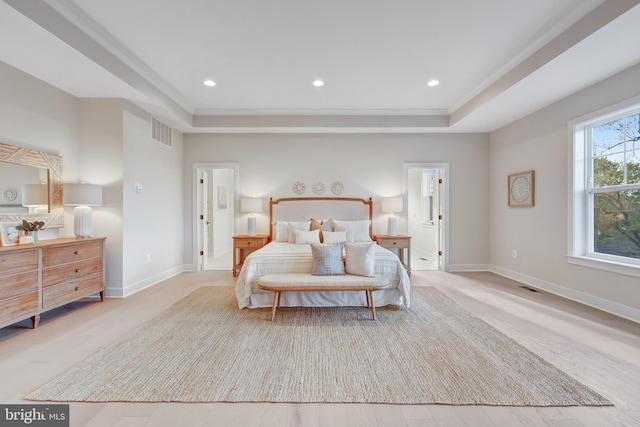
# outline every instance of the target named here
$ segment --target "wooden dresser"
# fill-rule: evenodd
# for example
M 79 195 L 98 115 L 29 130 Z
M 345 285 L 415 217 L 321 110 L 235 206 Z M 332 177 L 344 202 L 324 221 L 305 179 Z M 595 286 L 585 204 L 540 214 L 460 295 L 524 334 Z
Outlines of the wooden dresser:
M 0 328 L 30 317 L 34 328 L 38 325 L 40 313 L 99 292 L 101 300 L 104 300 L 104 244 L 105 238 L 61 238 L 63 239 L 42 240 L 37 244 L 32 244 L 0 247 Z

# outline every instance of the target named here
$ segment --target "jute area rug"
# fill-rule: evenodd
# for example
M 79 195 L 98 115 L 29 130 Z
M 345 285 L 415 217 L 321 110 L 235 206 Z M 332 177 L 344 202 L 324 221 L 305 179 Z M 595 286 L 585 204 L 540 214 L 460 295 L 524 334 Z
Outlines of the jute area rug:
M 138 402 L 349 402 L 407 404 L 463 404 L 541 406 L 612 405 L 607 400 L 471 314 L 432 286 L 412 288 L 412 307 L 406 311 L 390 307 L 379 307 L 377 321 L 370 320 L 370 311 L 363 307 L 321 308 L 280 308 L 274 322 L 270 322 L 270 309 L 238 309 L 233 288 L 202 287 L 180 301 L 158 317 L 104 348 L 46 385 L 26 396 L 28 400 L 101 402 L 119 401 Z

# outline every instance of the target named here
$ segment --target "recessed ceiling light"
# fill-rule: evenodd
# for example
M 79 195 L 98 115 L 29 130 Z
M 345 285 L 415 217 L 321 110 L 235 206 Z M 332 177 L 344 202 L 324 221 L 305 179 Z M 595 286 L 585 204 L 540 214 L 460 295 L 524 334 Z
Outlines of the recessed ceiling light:
M 427 84 L 428 86 L 433 87 L 439 85 L 440 82 L 438 80 L 434 79 L 433 79 L 427 82 Z
M 321 80 L 315 80 L 313 83 L 314 86 L 319 87 L 323 86 L 324 84 L 325 83 Z
M 209 79 L 208 79 L 203 82 L 204 84 L 204 85 L 212 87 L 216 85 L 216 84 L 213 80 Z

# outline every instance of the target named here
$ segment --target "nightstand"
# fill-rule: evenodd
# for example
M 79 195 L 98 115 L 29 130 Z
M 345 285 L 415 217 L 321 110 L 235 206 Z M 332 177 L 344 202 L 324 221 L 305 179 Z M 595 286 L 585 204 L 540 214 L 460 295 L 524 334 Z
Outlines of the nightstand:
M 269 235 L 258 235 L 254 236 L 242 235 L 233 236 L 233 277 L 236 277 L 238 272 L 241 270 L 243 263 L 247 256 L 252 252 L 263 247 L 269 242 Z
M 399 249 L 397 254 L 401 262 L 405 267 L 409 276 L 411 275 L 411 236 L 405 235 L 398 235 L 394 236 L 388 235 L 374 235 L 374 240 L 381 246 L 387 249 Z M 406 251 L 406 259 L 405 256 L 405 249 Z

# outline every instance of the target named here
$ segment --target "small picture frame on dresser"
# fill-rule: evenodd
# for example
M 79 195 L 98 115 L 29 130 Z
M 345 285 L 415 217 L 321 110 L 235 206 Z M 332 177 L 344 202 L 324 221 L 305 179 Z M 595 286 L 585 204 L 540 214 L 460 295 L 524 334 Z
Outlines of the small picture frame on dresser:
M 2 222 L 0 225 L 0 240 L 1 246 L 12 246 L 18 244 L 20 233 L 17 227 L 22 224 L 19 222 Z

